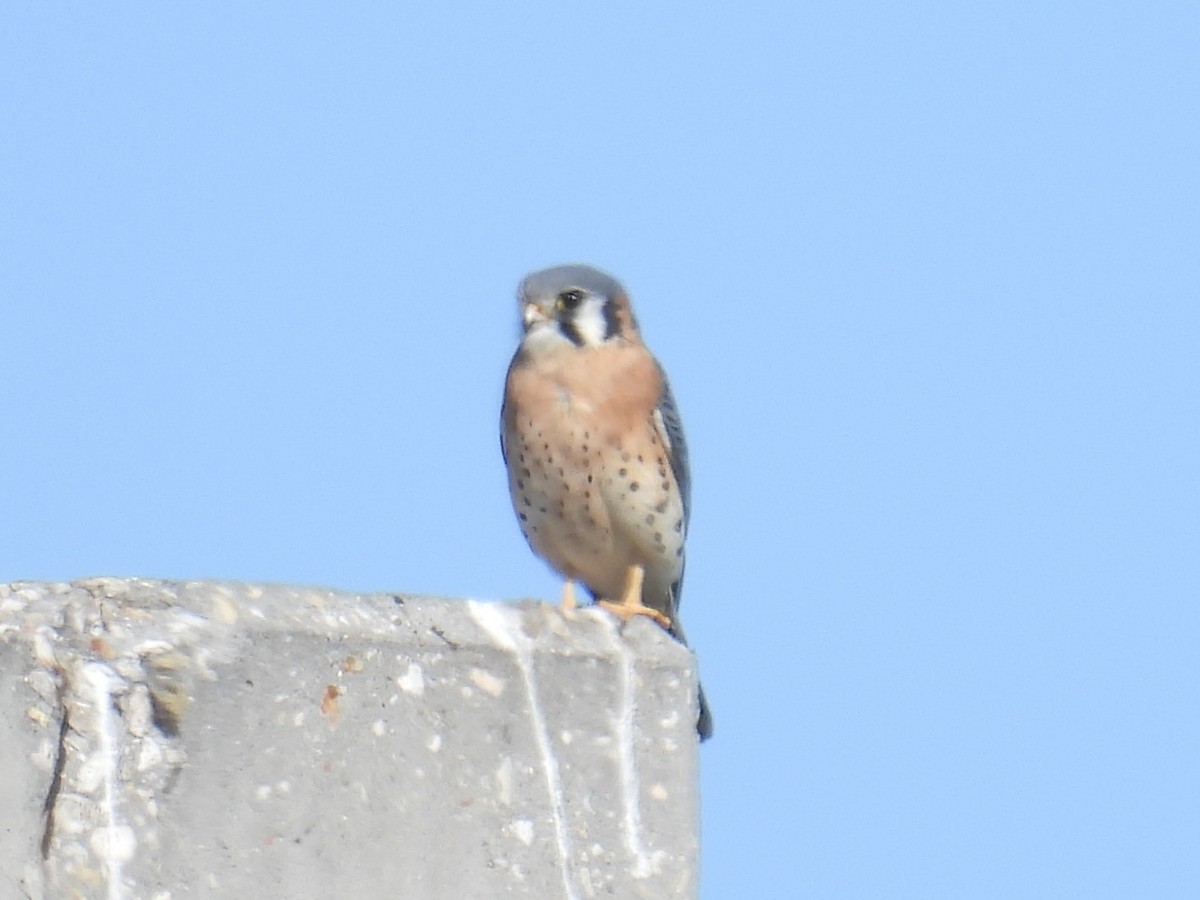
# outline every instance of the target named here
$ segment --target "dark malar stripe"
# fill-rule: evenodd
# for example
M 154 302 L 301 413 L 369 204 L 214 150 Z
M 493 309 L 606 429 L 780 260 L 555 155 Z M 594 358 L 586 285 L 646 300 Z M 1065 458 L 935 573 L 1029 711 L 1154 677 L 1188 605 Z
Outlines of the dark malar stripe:
M 620 326 L 617 315 L 616 305 L 610 298 L 602 306 L 605 324 L 605 341 L 617 336 L 620 330 Z
M 559 320 L 559 327 L 562 334 L 575 345 L 581 347 L 584 345 L 584 339 L 576 324 L 573 317 L 564 317 Z

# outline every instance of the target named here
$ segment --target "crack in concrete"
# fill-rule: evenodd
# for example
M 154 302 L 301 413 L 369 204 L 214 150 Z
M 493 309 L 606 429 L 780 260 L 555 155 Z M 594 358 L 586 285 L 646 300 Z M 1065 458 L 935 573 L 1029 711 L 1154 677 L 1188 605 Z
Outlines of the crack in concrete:
M 69 716 L 65 702 L 64 689 L 60 678 L 56 700 L 60 712 L 61 720 L 50 784 L 43 806 L 44 824 L 40 847 L 43 860 L 48 859 L 55 828 L 55 815 L 57 800 L 62 788 L 63 775 L 67 759 L 66 737 L 70 727 Z

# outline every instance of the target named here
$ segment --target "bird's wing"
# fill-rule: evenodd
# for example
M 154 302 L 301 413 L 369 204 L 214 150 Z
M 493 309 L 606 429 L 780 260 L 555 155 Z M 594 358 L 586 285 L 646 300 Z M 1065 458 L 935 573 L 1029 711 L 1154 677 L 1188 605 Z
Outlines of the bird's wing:
M 659 370 L 662 385 L 659 401 L 654 413 L 654 423 L 660 438 L 668 451 L 669 463 L 680 492 L 684 513 L 685 531 L 690 518 L 691 499 L 690 494 L 691 483 L 687 447 L 680 415 L 666 375 L 660 365 Z

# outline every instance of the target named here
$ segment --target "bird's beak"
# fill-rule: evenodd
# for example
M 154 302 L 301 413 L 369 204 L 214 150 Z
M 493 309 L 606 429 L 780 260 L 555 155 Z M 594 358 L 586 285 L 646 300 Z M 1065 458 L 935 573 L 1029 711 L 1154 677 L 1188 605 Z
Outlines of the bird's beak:
M 539 322 L 547 321 L 548 319 L 541 307 L 535 302 L 527 302 L 523 308 L 522 317 L 526 330 Z

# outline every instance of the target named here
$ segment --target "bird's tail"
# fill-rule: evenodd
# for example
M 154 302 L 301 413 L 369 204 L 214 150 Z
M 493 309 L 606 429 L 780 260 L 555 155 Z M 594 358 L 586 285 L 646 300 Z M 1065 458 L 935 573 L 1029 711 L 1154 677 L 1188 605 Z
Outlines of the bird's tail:
M 713 732 L 713 722 L 711 712 L 702 686 L 698 681 L 698 714 L 696 726 L 700 740 L 704 741 L 711 737 Z M 669 615 L 671 623 L 667 631 L 684 646 L 689 646 L 686 638 L 674 599 L 673 598 Z

